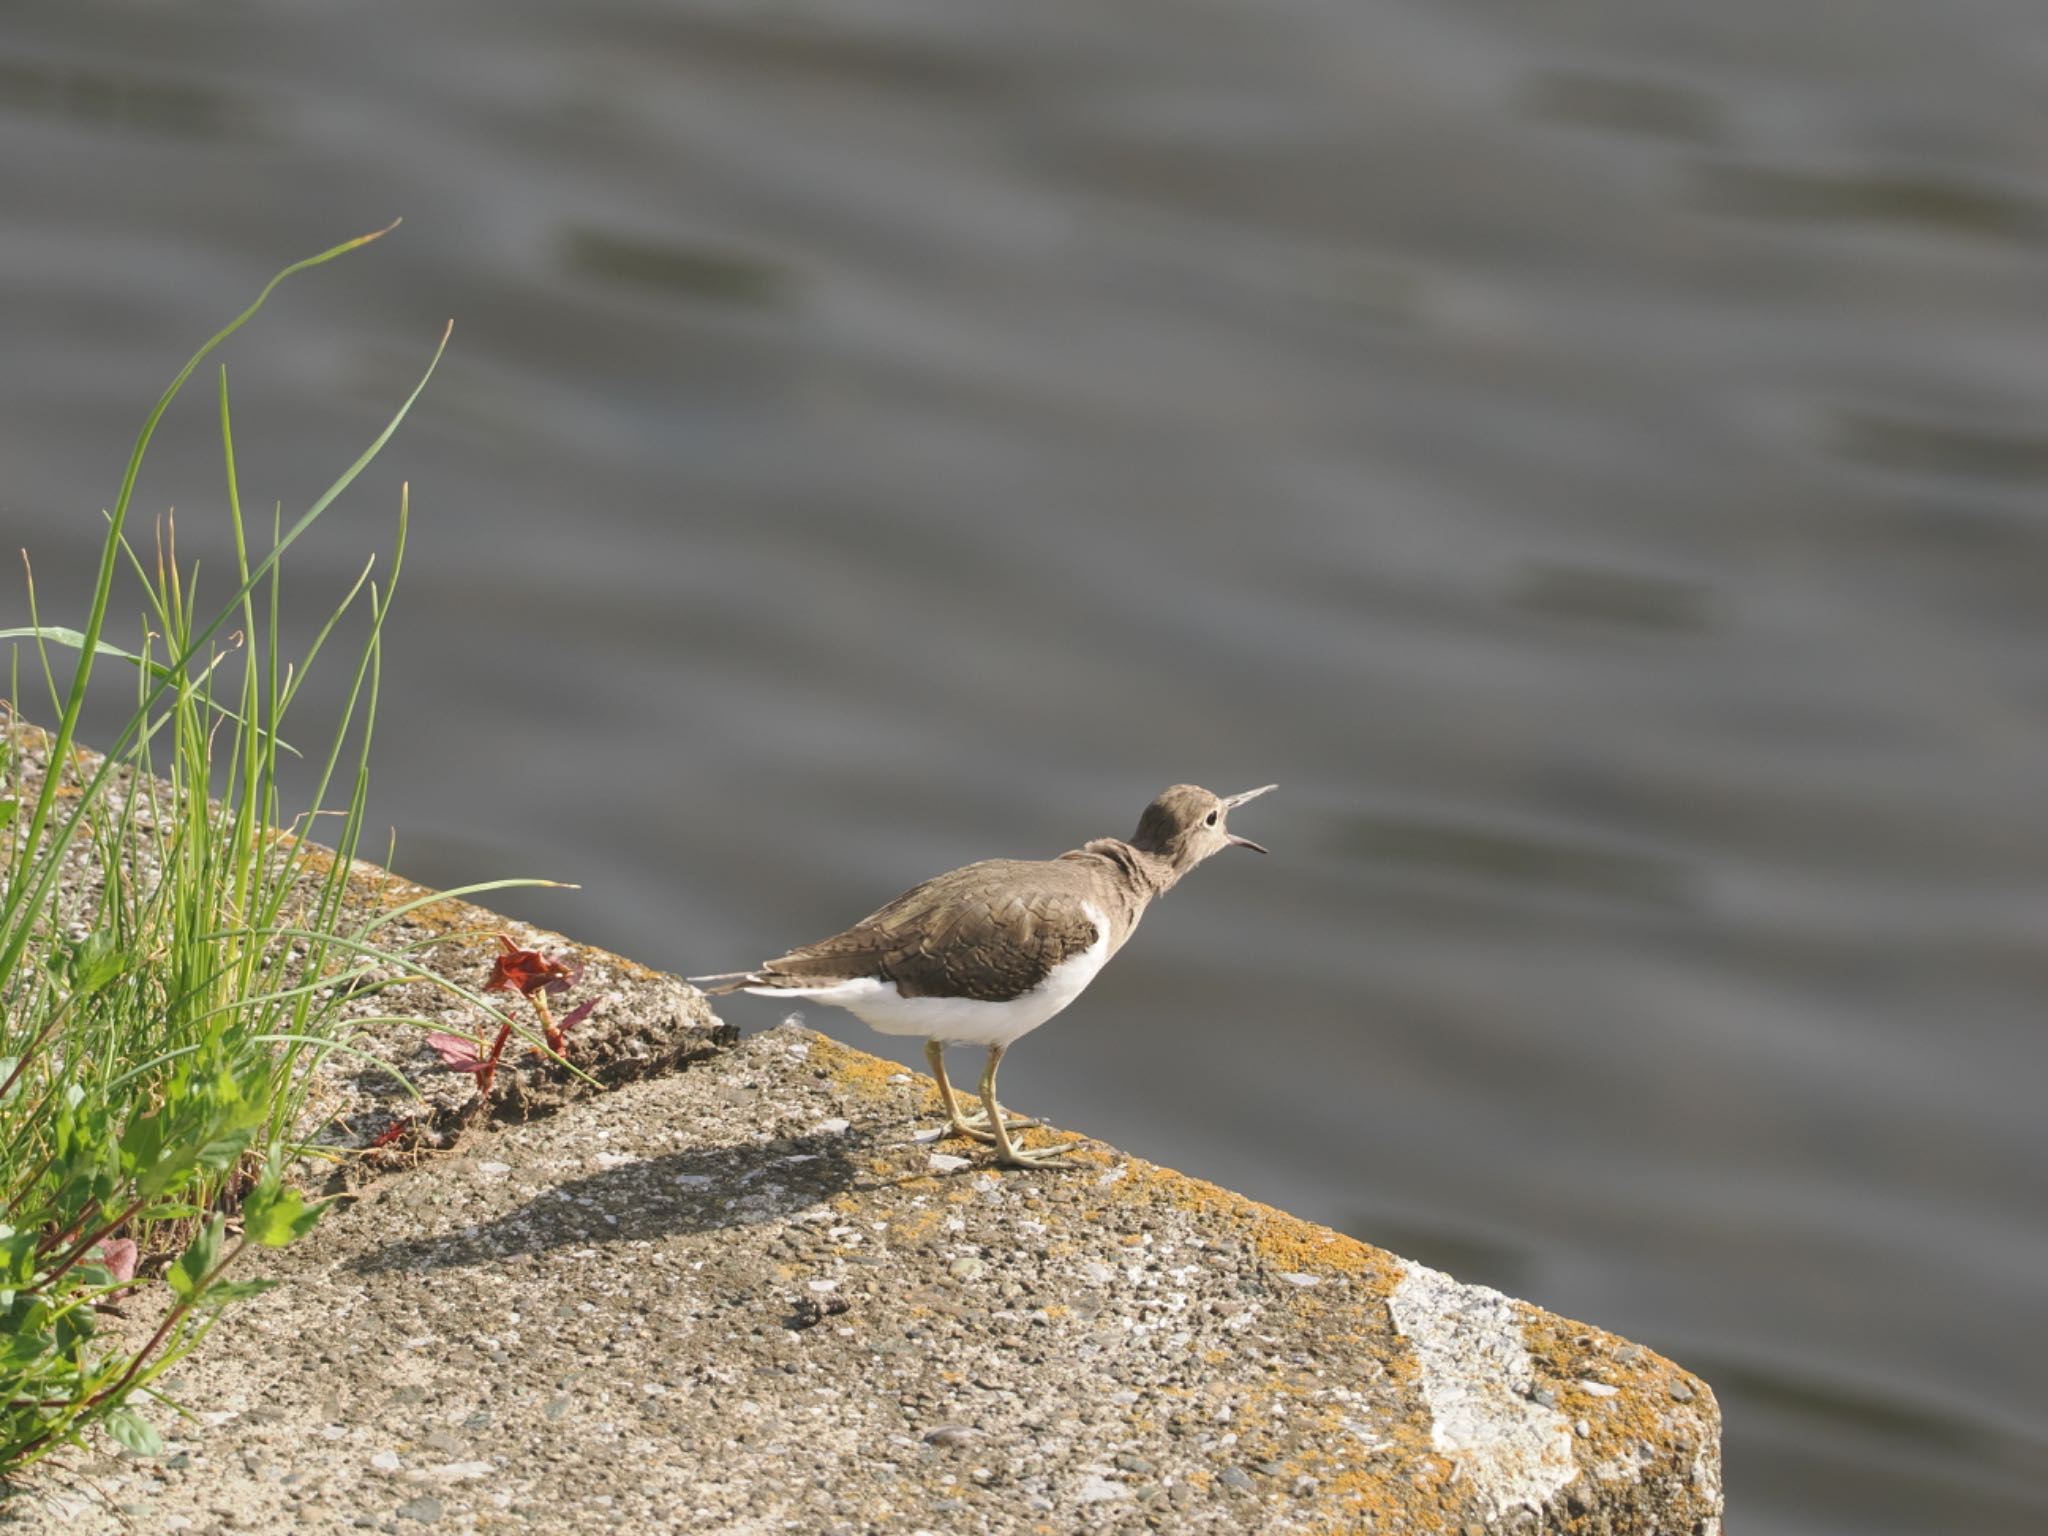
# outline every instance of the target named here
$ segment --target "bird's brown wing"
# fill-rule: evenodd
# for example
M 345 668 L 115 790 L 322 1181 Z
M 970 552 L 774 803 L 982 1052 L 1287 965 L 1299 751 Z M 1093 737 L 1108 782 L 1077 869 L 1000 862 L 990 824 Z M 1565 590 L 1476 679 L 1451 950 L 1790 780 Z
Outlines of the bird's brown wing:
M 871 977 L 893 982 L 905 997 L 940 995 L 1002 1002 L 1038 986 L 1059 963 L 1091 947 L 1102 934 L 1084 907 L 1079 874 L 1055 862 L 997 860 L 966 866 L 916 886 L 845 932 L 791 952 L 759 968 L 757 985 L 805 987 L 840 979 Z

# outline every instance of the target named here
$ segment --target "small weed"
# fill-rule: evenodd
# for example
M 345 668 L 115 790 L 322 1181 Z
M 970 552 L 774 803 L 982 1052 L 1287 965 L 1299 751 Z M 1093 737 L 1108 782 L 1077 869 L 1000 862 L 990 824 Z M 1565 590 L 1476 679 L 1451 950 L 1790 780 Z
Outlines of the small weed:
M 595 1007 L 597 999 L 587 999 L 557 1021 L 545 1001 L 549 995 L 566 993 L 580 976 L 580 968 L 561 958 L 519 946 L 509 935 L 498 934 L 501 949 L 482 988 L 482 992 L 518 992 L 532 1004 L 541 1022 L 543 1040 L 555 1057 L 567 1059 L 568 1032 L 588 1017 Z M 447 1069 L 475 1074 L 478 1088 L 472 1108 L 480 1108 L 489 1098 L 499 1063 L 514 1026 L 505 1018 L 487 1051 L 476 1037 L 445 1033 L 430 1033 L 425 1039 Z
M 349 996 L 369 976 L 395 971 L 432 978 L 410 951 L 379 946 L 380 931 L 429 897 L 358 922 L 344 898 L 361 835 L 386 614 L 403 559 L 408 503 L 402 493 L 388 577 L 366 566 L 296 664 L 279 657 L 282 559 L 383 448 L 426 386 L 424 376 L 368 449 L 291 525 L 272 515 L 267 553 L 256 549 L 240 503 L 227 377 L 219 374 L 218 423 L 234 557 L 218 609 L 199 605 L 199 569 L 180 565 L 174 523 L 162 523 L 146 559 L 127 535 L 137 476 L 161 418 L 204 360 L 258 311 L 281 281 L 377 238 L 368 235 L 288 268 L 186 364 L 145 420 L 111 511 L 88 616 L 81 630 L 44 624 L 30 576 L 27 625 L 0 630 L 15 645 L 0 710 L 0 1479 L 98 1425 L 130 1451 L 152 1455 L 162 1443 L 135 1400 L 205 1336 L 226 1306 L 260 1293 L 271 1281 L 227 1277 L 247 1249 L 281 1247 L 310 1231 L 322 1212 L 289 1183 L 314 1065 L 347 1044 Z M 278 771 L 306 671 L 352 611 L 363 625 L 339 717 L 313 760 L 309 810 L 286 819 Z M 133 711 L 102 759 L 74 745 L 89 682 L 102 660 L 133 670 Z M 105 639 L 118 573 L 139 577 L 144 626 L 131 651 Z M 54 732 L 34 731 L 16 718 L 24 648 L 53 710 Z M 143 1343 L 100 1336 L 97 1319 L 120 1307 L 157 1315 Z M 68 687 L 59 688 L 57 651 L 77 653 Z M 304 839 L 318 817 L 333 856 Z

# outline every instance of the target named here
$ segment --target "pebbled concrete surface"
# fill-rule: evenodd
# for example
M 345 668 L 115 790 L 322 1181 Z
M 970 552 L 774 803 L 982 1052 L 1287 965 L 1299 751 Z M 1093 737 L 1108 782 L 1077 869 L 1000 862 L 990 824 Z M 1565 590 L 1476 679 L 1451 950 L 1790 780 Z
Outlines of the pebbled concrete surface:
M 455 1149 L 365 1185 L 269 1269 L 289 1283 L 237 1310 L 172 1378 L 196 1420 L 150 1409 L 171 1445 L 163 1461 L 72 1454 L 0 1506 L 0 1531 L 545 1531 L 865 1532 L 1302 1531 L 1716 1534 L 1720 1512 L 1718 1407 L 1704 1382 L 1647 1351 L 1098 1145 L 1069 1172 L 994 1170 L 978 1147 L 936 1140 L 935 1096 L 896 1067 L 786 1024 L 669 1076 L 634 1082 L 523 1124 L 471 1128 Z

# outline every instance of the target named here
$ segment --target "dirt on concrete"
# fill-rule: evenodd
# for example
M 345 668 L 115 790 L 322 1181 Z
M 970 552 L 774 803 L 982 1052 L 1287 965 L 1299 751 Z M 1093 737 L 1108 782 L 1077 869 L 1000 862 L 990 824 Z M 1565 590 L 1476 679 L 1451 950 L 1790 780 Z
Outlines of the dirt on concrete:
M 360 861 L 351 870 L 349 893 L 357 914 L 412 908 L 378 931 L 378 944 L 405 954 L 410 968 L 383 965 L 352 988 L 350 1052 L 324 1058 L 308 1112 L 314 1144 L 361 1154 L 332 1166 L 328 1188 L 351 1187 L 364 1177 L 412 1166 L 422 1154 L 445 1151 L 480 1123 L 532 1120 L 626 1083 L 681 1071 L 736 1043 L 739 1031 L 719 1020 L 700 991 L 677 977 L 454 899 L 423 902 L 432 892 Z M 527 1003 L 516 994 L 494 994 L 490 1000 L 525 1029 L 509 1041 L 487 1092 L 479 1093 L 476 1076 L 446 1068 L 429 1039 L 436 1031 L 476 1038 L 487 1051 L 498 1025 L 482 1010 L 440 983 L 482 988 L 506 942 L 568 965 L 574 975 L 550 1006 L 557 1018 L 586 1003 L 591 1011 L 571 1029 L 561 1058 L 531 1042 L 541 1026 Z

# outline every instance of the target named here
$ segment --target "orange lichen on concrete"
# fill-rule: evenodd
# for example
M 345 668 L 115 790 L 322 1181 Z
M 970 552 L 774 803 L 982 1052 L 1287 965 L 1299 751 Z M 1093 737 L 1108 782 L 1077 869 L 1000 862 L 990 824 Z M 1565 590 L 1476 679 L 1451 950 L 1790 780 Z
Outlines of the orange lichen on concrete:
M 847 1090 L 864 1096 L 879 1104 L 892 1100 L 906 1090 L 916 1093 L 936 1111 L 939 1107 L 936 1085 L 920 1075 L 909 1075 L 901 1065 L 821 1036 L 808 1043 L 808 1060 Z M 894 1081 L 907 1077 L 909 1081 Z
M 1655 1353 L 1607 1332 L 1526 1307 L 1523 1334 L 1540 1375 L 1556 1394 L 1559 1410 L 1588 1429 L 1579 1444 L 1579 1462 L 1596 1476 L 1636 1476 L 1651 1467 L 1681 1468 L 1666 1496 L 1674 1507 L 1692 1506 L 1701 1521 L 1714 1519 L 1720 1507 L 1718 1455 L 1702 1460 L 1701 1451 L 1718 1445 L 1719 1407 L 1708 1384 Z M 1575 1532 L 1588 1522 L 1572 1521 L 1564 1529 Z M 1614 1388 L 1611 1393 L 1589 1390 L 1601 1386 Z
M 1091 1251 L 1117 1264 L 1156 1269 L 1167 1250 L 1235 1242 L 1254 1259 L 1242 1345 L 1200 1347 L 1201 1371 L 1168 1416 L 1183 1434 L 1227 1423 L 1234 1460 L 1259 1470 L 1258 1480 L 1215 1492 L 1242 1501 L 1248 1528 L 1358 1532 L 1494 1530 L 1529 1525 L 1585 1536 L 1651 1528 L 1615 1520 L 1618 1506 L 1687 1513 L 1687 1520 L 1656 1528 L 1708 1534 L 1719 1511 L 1718 1466 L 1702 1473 L 1718 1421 L 1707 1389 L 1645 1349 L 1414 1267 L 1392 1254 L 1199 1179 L 1088 1142 L 1070 1152 L 1064 1176 L 1080 1197 L 1039 1248 L 1048 1261 Z M 888 1217 L 884 1241 L 892 1247 L 945 1243 L 954 1211 L 974 1225 L 973 1208 L 990 1172 L 1012 1187 L 1045 1175 L 996 1169 L 981 1148 L 961 1148 L 974 1154 L 976 1177 L 903 1175 L 900 1152 L 875 1159 L 876 1186 L 834 1208 Z M 810 1039 L 806 1058 L 847 1096 L 879 1117 L 940 1113 L 930 1079 L 837 1041 Z M 1501 1379 L 1486 1380 L 1494 1347 L 1530 1357 L 1515 1379 L 1535 1378 L 1536 1401 L 1510 1396 L 1500 1445 L 1466 1421 L 1445 1438 L 1432 1403 L 1457 1405 L 1466 1390 L 1502 1395 Z M 1394 1298 L 1418 1273 L 1422 1290 L 1449 1284 L 1447 1311 L 1415 1313 L 1429 1350 L 1397 1326 Z M 1659 1480 L 1656 1500 L 1616 1500 L 1589 1492 L 1600 1479 Z M 1158 1430 L 1161 1412 L 1132 1405 L 1132 1433 Z M 1534 1450 L 1511 1439 L 1524 1410 L 1538 1435 Z M 1044 1320 L 1070 1326 L 1082 1321 L 1063 1306 L 1041 1309 Z M 1187 1468 L 1179 1476 L 1208 1494 L 1215 1476 Z M 1075 1237 L 1100 1225 L 1108 1228 L 1086 1244 Z

